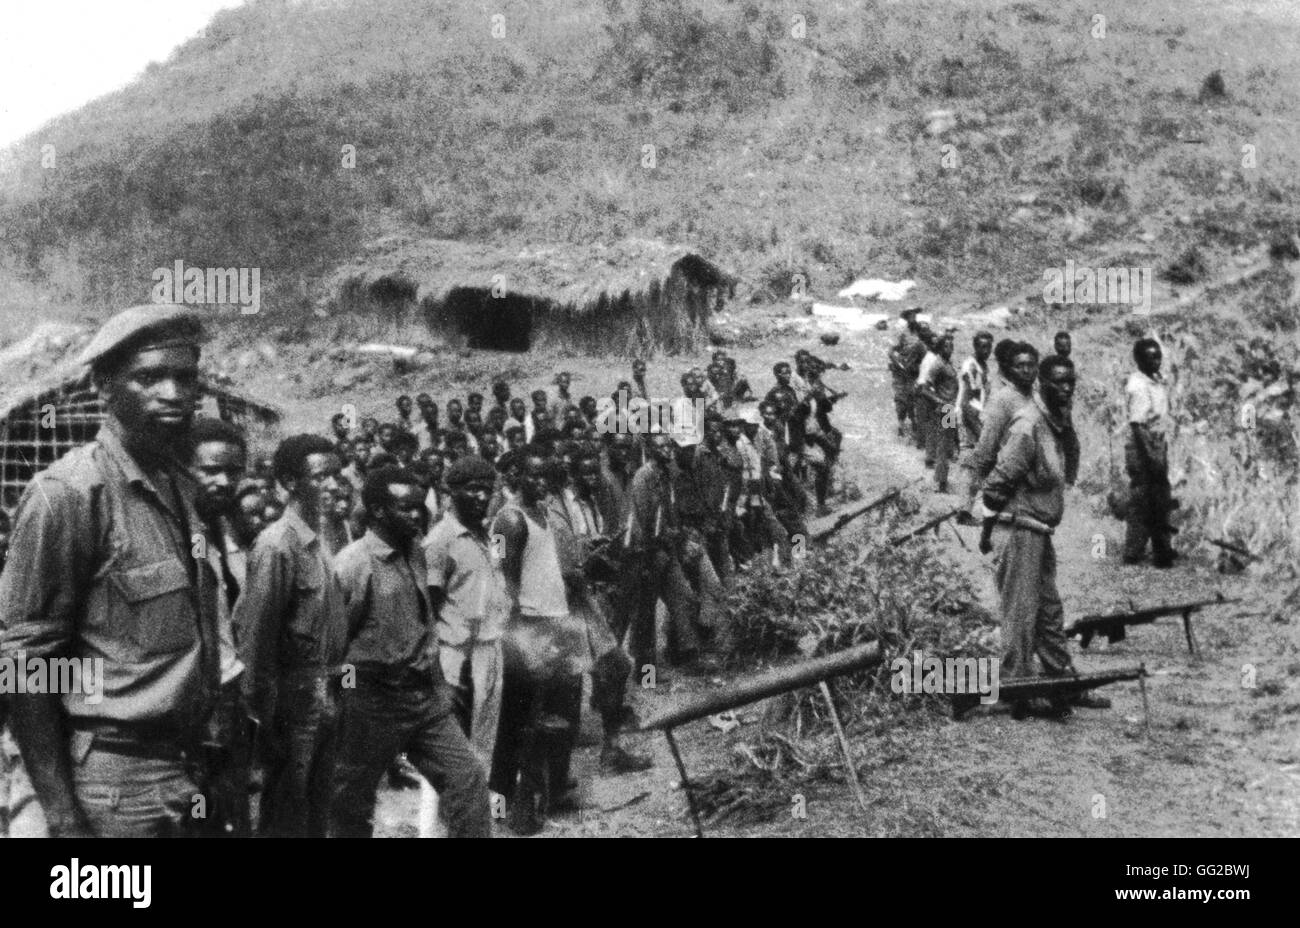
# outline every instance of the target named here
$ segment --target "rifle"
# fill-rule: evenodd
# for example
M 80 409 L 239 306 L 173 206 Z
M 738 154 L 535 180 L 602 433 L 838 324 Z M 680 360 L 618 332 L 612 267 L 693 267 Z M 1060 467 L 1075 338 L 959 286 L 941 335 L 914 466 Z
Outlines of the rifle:
M 891 546 L 897 546 L 932 529 L 937 530 L 939 526 L 948 520 L 968 511 L 966 505 L 961 505 L 932 518 L 916 528 L 904 533 L 890 538 L 888 542 Z
M 1209 543 L 1231 553 L 1250 560 L 1257 560 L 1258 556 L 1246 549 L 1237 545 L 1218 539 L 1208 539 Z
M 1066 637 L 1080 636 L 1081 646 L 1086 649 L 1095 636 L 1104 635 L 1110 643 L 1125 640 L 1127 626 L 1153 623 L 1159 617 L 1182 614 L 1184 629 L 1190 653 L 1194 656 L 1199 656 L 1191 622 L 1192 614 L 1207 607 L 1239 602 L 1238 598 L 1228 599 L 1218 593 L 1217 598 L 1131 610 L 1130 612 L 1107 615 L 1087 615 L 1077 620 L 1065 629 Z
M 897 499 L 903 490 L 919 482 L 924 478 L 919 478 L 911 483 L 893 489 L 876 499 L 862 506 L 839 515 L 831 525 L 815 532 L 812 536 L 813 542 L 822 543 L 837 533 L 849 523 L 868 512 L 893 500 Z
M 998 702 L 1015 702 L 1039 697 L 1057 700 L 1074 696 L 1095 688 L 1117 682 L 1138 680 L 1143 689 L 1144 705 L 1145 701 L 1145 686 L 1143 678 L 1147 675 L 1143 664 L 1137 667 L 1110 671 L 1046 677 L 1042 676 L 1011 680 L 1000 684 L 998 691 Z M 953 693 L 950 698 L 954 719 L 959 719 L 980 703 L 981 694 L 977 693 Z

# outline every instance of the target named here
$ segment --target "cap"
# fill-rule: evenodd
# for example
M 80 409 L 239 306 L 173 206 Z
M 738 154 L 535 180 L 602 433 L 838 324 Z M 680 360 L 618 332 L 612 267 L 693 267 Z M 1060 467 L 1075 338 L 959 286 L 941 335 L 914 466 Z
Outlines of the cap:
M 922 307 L 916 306 L 904 310 L 900 313 L 900 317 L 904 319 L 909 319 L 914 317 L 922 312 Z
M 180 304 L 141 304 L 119 312 L 104 323 L 78 358 L 79 363 L 98 366 L 109 357 L 133 348 L 170 346 L 174 344 L 189 345 L 197 350 L 204 339 L 204 330 L 200 315 L 193 310 Z

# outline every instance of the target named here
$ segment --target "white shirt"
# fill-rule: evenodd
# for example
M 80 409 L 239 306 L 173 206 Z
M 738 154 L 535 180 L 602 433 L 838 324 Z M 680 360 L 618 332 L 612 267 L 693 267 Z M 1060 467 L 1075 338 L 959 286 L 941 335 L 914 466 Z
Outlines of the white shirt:
M 1170 424 L 1168 392 L 1164 379 L 1158 371 L 1154 378 L 1140 371 L 1136 371 L 1129 375 L 1125 390 L 1128 413 L 1128 421 L 1133 424 L 1143 424 L 1157 434 L 1164 434 L 1168 432 Z

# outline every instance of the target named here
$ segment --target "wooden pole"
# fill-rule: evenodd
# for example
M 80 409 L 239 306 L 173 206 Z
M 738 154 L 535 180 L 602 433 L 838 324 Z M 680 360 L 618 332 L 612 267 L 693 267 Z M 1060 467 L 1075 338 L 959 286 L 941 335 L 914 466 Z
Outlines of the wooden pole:
M 688 774 L 673 735 L 673 728 L 665 727 L 663 731 L 671 753 L 679 772 L 681 785 L 686 797 L 689 810 L 696 832 L 696 836 L 700 838 L 704 837 L 701 821 L 698 812 Z
M 859 804 L 865 813 L 869 811 L 868 804 L 857 775 L 856 767 L 852 756 L 851 747 L 835 705 L 833 691 L 828 681 L 822 680 L 819 684 L 822 694 L 827 704 L 831 718 L 845 762 L 848 780 Z

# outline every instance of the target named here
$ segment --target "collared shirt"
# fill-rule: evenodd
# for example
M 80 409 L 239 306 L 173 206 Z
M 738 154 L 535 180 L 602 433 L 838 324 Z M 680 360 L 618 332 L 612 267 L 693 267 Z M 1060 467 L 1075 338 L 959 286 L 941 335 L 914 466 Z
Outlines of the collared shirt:
M 1032 402 L 1032 397 L 1023 394 L 1012 386 L 993 395 L 985 410 L 979 439 L 971 458 L 971 466 L 978 479 L 982 480 L 989 474 L 995 464 L 1012 418 L 1021 408 Z
M 714 449 L 705 444 L 697 445 L 693 463 L 695 481 L 703 498 L 709 517 L 703 526 L 708 530 L 728 528 L 742 484 L 741 463 L 738 453 L 723 441 Z
M 15 513 L 6 568 L 0 576 L 0 653 L 2 657 L 102 659 L 103 692 L 62 693 L 61 702 L 69 716 L 190 728 L 207 715 L 220 683 L 218 636 L 219 584 L 210 559 L 193 557 L 195 538 L 203 538 L 209 548 L 219 543 L 208 537 L 193 504 L 195 484 L 179 466 L 147 474 L 125 448 L 118 423 L 110 417 L 93 441 L 72 451 L 31 480 Z
M 433 614 L 425 586 L 427 570 L 420 546 L 413 543 L 407 553 L 400 552 L 371 531 L 341 550 L 335 561 L 335 569 L 343 591 L 348 639 L 346 659 L 349 664 L 441 676 Z
M 1028 516 L 1049 526 L 1057 526 L 1063 514 L 1066 479 L 1066 450 L 1063 438 L 1069 423 L 1050 415 L 1040 396 L 1036 394 L 1013 417 L 993 470 L 983 484 L 984 503 L 989 510 Z
M 441 642 L 450 645 L 462 645 L 471 641 L 493 641 L 503 636 L 511 605 L 498 556 L 494 557 L 487 539 L 481 538 L 461 523 L 454 509 L 449 507 L 427 535 L 422 545 L 427 571 L 427 585 L 442 590 L 443 602 L 439 611 L 438 634 Z
M 630 489 L 630 509 L 628 521 L 624 529 L 624 547 L 633 551 L 643 551 L 652 548 L 667 528 L 676 528 L 679 524 L 676 510 L 675 495 L 671 475 L 649 460 L 639 468 L 633 478 Z
M 973 356 L 969 356 L 962 363 L 958 372 L 959 387 L 957 401 L 958 408 L 965 414 L 972 411 L 977 415 L 984 408 L 988 381 L 987 369 Z
M 931 371 L 933 367 L 940 359 L 939 355 L 931 350 L 926 350 L 920 362 L 916 382 L 917 386 L 924 385 L 928 380 Z
M 575 534 L 585 537 L 604 535 L 604 520 L 597 506 L 590 500 L 579 496 L 573 487 L 566 486 L 561 491 L 560 498 L 563 502 L 568 518 Z
M 1134 371 L 1128 378 L 1125 391 L 1128 410 L 1128 422 L 1142 425 L 1159 435 L 1165 435 L 1169 430 L 1171 422 L 1170 418 L 1168 393 L 1164 378 L 1158 372 L 1154 378 L 1140 371 Z
M 229 530 L 228 520 L 224 517 L 219 520 L 220 536 L 220 547 L 214 545 L 208 547 L 209 557 L 221 590 L 221 595 L 218 599 L 218 628 L 219 656 L 222 687 L 236 679 L 245 669 L 238 657 L 233 630 L 233 602 L 242 592 L 246 579 L 247 553 L 239 544 Z
M 333 568 L 333 559 L 319 535 L 306 524 L 292 507 L 259 534 L 248 561 L 246 586 L 235 609 L 235 630 L 246 672 L 243 680 L 254 717 L 265 721 L 273 716 L 279 681 L 285 671 L 314 671 L 324 674 L 342 661 L 348 641 L 342 586 Z
M 939 355 L 935 355 L 934 360 L 926 370 L 923 379 L 923 383 L 939 400 L 943 404 L 949 405 L 956 403 L 959 393 L 959 380 L 957 372 L 950 362 Z

